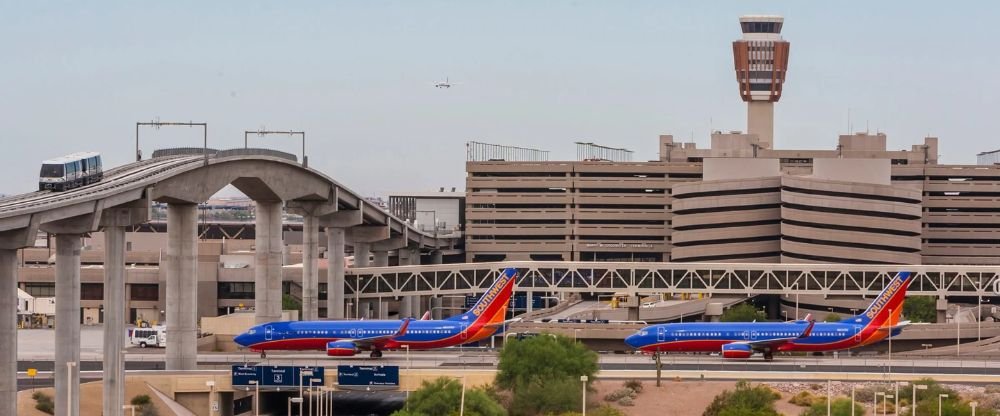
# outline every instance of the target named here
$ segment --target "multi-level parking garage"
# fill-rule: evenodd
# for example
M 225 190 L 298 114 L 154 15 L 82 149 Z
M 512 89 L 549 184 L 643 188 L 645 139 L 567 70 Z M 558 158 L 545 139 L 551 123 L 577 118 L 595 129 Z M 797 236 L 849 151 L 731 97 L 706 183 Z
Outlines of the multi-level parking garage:
M 937 138 L 929 138 L 909 150 L 887 151 L 885 134 L 841 135 L 835 150 L 780 150 L 763 147 L 755 136 L 722 132 L 712 135 L 712 148 L 699 150 L 693 143 L 675 143 L 672 136 L 660 136 L 660 161 L 643 162 L 583 161 L 548 162 L 491 160 L 467 162 L 467 256 L 468 261 L 537 260 L 782 262 L 1000 265 L 1000 166 L 937 165 Z

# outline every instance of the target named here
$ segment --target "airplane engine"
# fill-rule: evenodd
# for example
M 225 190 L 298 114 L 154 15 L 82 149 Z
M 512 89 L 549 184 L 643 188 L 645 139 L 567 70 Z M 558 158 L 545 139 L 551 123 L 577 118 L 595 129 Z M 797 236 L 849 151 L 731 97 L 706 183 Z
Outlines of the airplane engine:
M 722 357 L 728 359 L 743 359 L 750 358 L 752 354 L 752 350 L 750 346 L 745 344 L 726 344 L 722 346 Z
M 333 341 L 327 343 L 326 350 L 327 355 L 330 356 L 346 357 L 353 356 L 359 351 L 353 342 L 347 341 Z

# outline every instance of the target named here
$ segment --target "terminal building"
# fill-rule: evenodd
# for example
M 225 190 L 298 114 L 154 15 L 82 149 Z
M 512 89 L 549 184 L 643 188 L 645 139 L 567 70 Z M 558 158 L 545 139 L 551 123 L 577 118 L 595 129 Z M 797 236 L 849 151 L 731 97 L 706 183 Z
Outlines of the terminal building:
M 779 37 L 784 19 L 776 16 L 743 16 L 740 21 L 743 37 L 732 44 L 740 98 L 747 103 L 747 131 L 712 132 L 710 149 L 676 141 L 671 135 L 659 136 L 659 160 L 644 162 L 587 159 L 562 161 L 541 160 L 510 151 L 501 158 L 472 158 L 466 163 L 466 260 L 471 262 L 515 260 L 813 263 L 1000 265 L 1000 164 L 948 165 L 938 164 L 938 137 L 928 137 L 904 150 L 888 150 L 886 134 L 867 132 L 843 135 L 824 149 L 778 149 L 773 138 L 774 104 L 780 99 L 786 77 L 790 43 Z

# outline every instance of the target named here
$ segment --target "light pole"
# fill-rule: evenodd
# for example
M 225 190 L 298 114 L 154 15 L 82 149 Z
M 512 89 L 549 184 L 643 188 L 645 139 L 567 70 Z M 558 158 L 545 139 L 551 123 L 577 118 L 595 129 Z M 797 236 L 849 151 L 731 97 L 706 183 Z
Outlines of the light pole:
M 460 411 L 459 415 L 464 416 L 464 402 L 465 398 L 466 382 L 466 377 L 464 374 L 462 377 L 462 387 L 460 403 Z
M 73 393 L 73 383 L 72 385 L 73 368 L 78 364 L 74 361 L 66 362 L 67 370 L 67 409 L 66 414 L 72 414 Z
M 892 378 L 892 325 L 893 327 L 892 318 L 892 308 L 889 308 L 889 335 L 885 336 L 889 339 L 889 365 L 887 368 L 889 372 L 889 377 Z M 899 394 L 898 390 L 896 393 Z
M 852 382 L 851 389 L 851 416 L 855 416 L 855 386 Z
M 296 403 L 299 404 L 300 412 L 301 414 L 301 405 L 302 401 L 303 401 L 301 397 L 291 397 L 288 402 L 288 406 L 286 414 L 291 416 L 292 403 Z
M 913 409 L 912 416 L 916 416 L 917 398 L 917 390 L 926 390 L 929 386 L 922 384 L 916 384 L 914 381 L 913 386 L 912 395 L 913 393 L 911 405 Z
M 894 405 L 894 415 L 898 416 L 899 412 L 899 383 L 898 380 L 895 384 Z
M 580 379 L 582 386 L 582 416 L 586 416 L 586 396 L 588 376 L 583 374 Z
M 959 319 L 961 310 L 961 306 L 956 305 L 956 310 L 955 314 L 953 318 L 956 324 L 956 357 L 960 357 L 960 341 L 961 337 L 960 330 L 960 323 Z
M 214 406 L 213 406 L 215 398 L 214 397 L 214 390 L 215 384 L 214 380 L 205 381 L 205 385 L 210 388 L 209 403 L 209 414 L 210 416 L 214 414 Z
M 941 416 L 942 412 L 942 399 L 944 398 L 948 398 L 948 394 L 939 394 L 939 401 L 938 412 L 938 416 Z
M 248 148 L 248 134 L 256 134 L 262 137 L 266 135 L 280 134 L 289 136 L 300 135 L 302 143 L 302 166 L 307 167 L 308 163 L 307 157 L 305 153 L 305 131 L 277 131 L 263 130 L 264 129 L 256 131 L 244 131 L 245 149 Z
M 254 400 L 254 412 L 255 416 L 259 416 L 259 384 L 257 380 L 250 380 L 249 383 L 254 386 L 255 391 Z
M 827 416 L 831 416 L 831 380 L 828 380 L 827 385 Z
M 301 404 L 303 400 L 303 391 L 304 377 L 312 377 L 314 373 L 310 370 L 301 369 L 300 372 L 299 395 L 298 399 L 299 399 L 298 403 L 300 403 L 299 410 L 299 416 L 303 416 L 303 409 Z
M 410 353 L 410 345 L 406 344 L 405 343 L 402 347 L 406 350 L 406 354 L 407 368 L 408 372 L 411 368 Z
M 136 161 L 141 161 L 141 154 L 139 148 L 139 132 L 140 126 L 152 126 L 158 129 L 163 126 L 189 126 L 187 127 L 200 126 L 203 130 L 203 145 L 204 163 L 208 165 L 207 138 L 207 123 L 181 122 L 161 122 L 157 120 L 156 121 L 144 122 L 136 122 L 136 147 L 135 151 Z
M 310 378 L 309 390 L 310 396 L 309 398 L 310 412 L 309 411 L 310 416 L 314 415 L 315 411 L 314 410 L 314 398 L 315 394 L 313 386 L 317 383 L 321 382 L 323 380 L 316 378 Z
M 974 401 L 971 401 L 969 404 L 971 408 L 971 416 L 976 416 L 976 409 L 978 405 L 978 402 Z

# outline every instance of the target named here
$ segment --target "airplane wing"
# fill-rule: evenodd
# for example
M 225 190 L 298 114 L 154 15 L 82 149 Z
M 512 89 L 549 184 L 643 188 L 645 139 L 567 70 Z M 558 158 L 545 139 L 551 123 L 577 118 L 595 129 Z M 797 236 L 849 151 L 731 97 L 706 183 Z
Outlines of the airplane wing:
M 342 342 L 351 342 L 361 349 L 369 349 L 373 346 L 377 346 L 398 337 L 403 336 L 406 332 L 411 319 L 405 319 L 396 333 L 391 334 L 387 334 L 369 337 L 339 340 Z
M 807 327 L 797 336 L 791 337 L 773 338 L 761 340 L 739 342 L 750 346 L 753 350 L 773 349 L 791 341 L 808 337 L 811 333 L 815 324 L 815 320 L 811 319 L 811 315 L 807 315 L 808 323 Z

